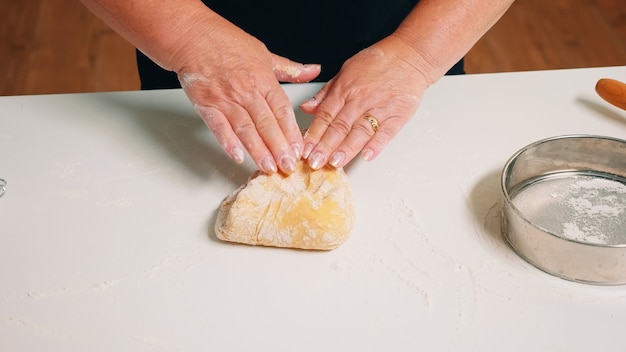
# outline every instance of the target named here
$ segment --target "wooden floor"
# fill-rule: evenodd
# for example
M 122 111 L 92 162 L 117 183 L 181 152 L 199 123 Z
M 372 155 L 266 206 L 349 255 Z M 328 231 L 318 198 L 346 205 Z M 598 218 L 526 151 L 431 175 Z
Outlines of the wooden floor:
M 13 95 L 126 90 L 138 89 L 139 85 L 132 47 L 92 15 L 76 0 L 0 0 L 0 95 Z M 467 73 L 477 73 L 626 65 L 626 0 L 517 0 L 499 23 L 480 40 L 467 56 Z M 626 81 L 626 71 L 623 77 L 614 77 Z

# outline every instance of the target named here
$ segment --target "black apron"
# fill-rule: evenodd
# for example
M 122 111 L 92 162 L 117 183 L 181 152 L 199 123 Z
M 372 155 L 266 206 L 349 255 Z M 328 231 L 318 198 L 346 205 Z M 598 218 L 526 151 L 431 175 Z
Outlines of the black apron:
M 271 52 L 301 63 L 317 63 L 322 65 L 322 72 L 314 81 L 326 82 L 336 75 L 344 61 L 358 52 L 392 33 L 416 4 L 419 0 L 328 0 L 306 1 L 282 0 L 202 0 L 207 6 L 264 43 Z M 138 51 L 137 60 L 142 89 L 180 88 L 180 86 L 175 73 L 163 70 Z M 463 64 L 462 59 L 447 74 L 463 74 Z

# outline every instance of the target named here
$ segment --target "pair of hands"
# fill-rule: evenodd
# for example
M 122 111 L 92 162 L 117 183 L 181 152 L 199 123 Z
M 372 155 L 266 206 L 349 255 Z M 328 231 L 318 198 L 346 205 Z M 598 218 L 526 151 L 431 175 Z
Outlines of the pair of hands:
M 427 85 L 426 79 L 412 62 L 415 52 L 398 37 L 392 35 L 357 54 L 345 62 L 339 73 L 312 98 L 300 105 L 300 109 L 315 116 L 308 131 L 302 136 L 290 101 L 278 82 L 307 83 L 320 73 L 320 65 L 298 63 L 271 53 L 260 41 L 230 23 L 226 22 L 194 29 L 194 34 L 179 45 L 169 60 L 192 104 L 230 158 L 239 163 L 243 162 L 246 151 L 262 171 L 269 173 L 282 172 L 288 174 L 295 170 L 297 160 L 304 157 L 314 170 L 329 164 L 335 167 L 343 167 L 359 154 L 366 160 L 374 159 L 416 111 Z M 364 117 L 369 115 L 377 118 L 380 127 L 376 132 Z

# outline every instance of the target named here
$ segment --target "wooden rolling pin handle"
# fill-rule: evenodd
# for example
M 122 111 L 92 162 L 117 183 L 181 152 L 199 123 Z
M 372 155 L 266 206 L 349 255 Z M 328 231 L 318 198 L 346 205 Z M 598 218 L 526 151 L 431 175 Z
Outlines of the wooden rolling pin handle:
M 613 79 L 605 78 L 601 78 L 597 83 L 595 89 L 598 95 L 606 101 L 622 109 L 626 110 L 626 84 L 622 82 Z

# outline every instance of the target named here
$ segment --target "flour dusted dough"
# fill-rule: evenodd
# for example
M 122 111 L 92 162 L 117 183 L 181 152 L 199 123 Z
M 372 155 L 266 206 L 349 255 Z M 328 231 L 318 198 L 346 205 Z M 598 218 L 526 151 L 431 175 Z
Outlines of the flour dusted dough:
M 256 245 L 321 250 L 328 250 L 336 248 L 346 240 L 349 235 L 355 219 L 353 201 L 348 179 L 343 170 L 327 167 L 316 171 L 309 168 L 305 162 L 300 161 L 296 171 L 290 175 L 276 174 L 269 175 L 258 172 L 251 176 L 247 183 L 238 188 L 222 203 L 215 227 L 216 236 L 221 240 Z

